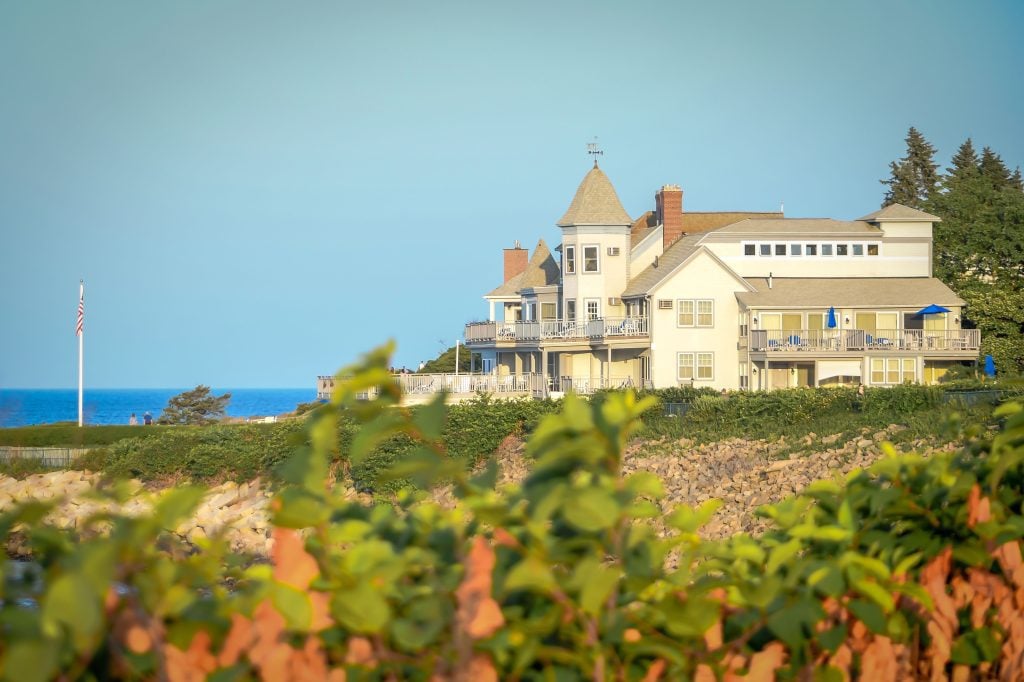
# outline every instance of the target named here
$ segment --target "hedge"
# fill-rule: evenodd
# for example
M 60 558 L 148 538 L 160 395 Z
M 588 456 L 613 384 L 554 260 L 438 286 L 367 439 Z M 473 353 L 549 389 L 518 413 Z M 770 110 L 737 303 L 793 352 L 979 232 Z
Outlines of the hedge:
M 716 506 L 662 508 L 662 484 L 651 473 L 622 477 L 621 454 L 651 402 L 628 394 L 610 396 L 598 406 L 567 398 L 560 413 L 542 418 L 526 446 L 536 463 L 523 485 L 495 491 L 492 468 L 474 477 L 444 449 L 444 402 L 436 402 L 410 416 L 393 408 L 400 398 L 387 378 L 389 353 L 373 352 L 339 393 L 333 410 L 318 410 L 307 425 L 308 442 L 280 468 L 286 485 L 275 496 L 275 541 L 271 564 L 238 562 L 216 538 L 194 552 L 170 531 L 200 500 L 201 490 L 187 486 L 166 493 L 152 515 L 126 519 L 103 515 L 66 534 L 40 523 L 47 507 L 32 503 L 0 516 L 0 533 L 7 537 L 22 523 L 42 574 L 17 591 L 5 583 L 0 606 L 0 666 L 6 679 L 92 678 L 410 680 L 822 679 L 1022 679 L 1024 665 L 1024 569 L 1020 551 L 1024 534 L 1024 407 L 1018 402 L 1000 407 L 1001 431 L 982 435 L 960 452 L 926 458 L 889 454 L 868 471 L 812 485 L 806 492 L 760 510 L 775 526 L 764 535 L 708 543 L 698 533 Z M 349 500 L 329 484 L 329 462 L 338 444 L 339 409 L 360 424 L 345 449 L 350 462 L 359 465 L 384 440 L 402 435 L 416 447 L 389 475 L 426 484 L 452 480 L 462 504 L 442 510 L 421 494 L 403 492 L 395 505 L 366 506 Z M 359 405 L 355 395 L 374 383 L 380 386 L 380 400 Z M 26 592 L 40 607 L 24 607 Z

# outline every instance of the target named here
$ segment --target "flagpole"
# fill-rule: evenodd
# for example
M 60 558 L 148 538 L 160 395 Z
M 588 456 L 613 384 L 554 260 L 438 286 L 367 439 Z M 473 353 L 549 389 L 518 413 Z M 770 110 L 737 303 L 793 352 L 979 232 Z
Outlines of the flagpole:
M 78 322 L 79 360 L 78 385 L 78 426 L 83 427 L 83 374 L 84 346 L 83 342 L 84 338 L 83 312 L 84 298 L 84 280 L 80 280 L 80 300 L 78 318 Z

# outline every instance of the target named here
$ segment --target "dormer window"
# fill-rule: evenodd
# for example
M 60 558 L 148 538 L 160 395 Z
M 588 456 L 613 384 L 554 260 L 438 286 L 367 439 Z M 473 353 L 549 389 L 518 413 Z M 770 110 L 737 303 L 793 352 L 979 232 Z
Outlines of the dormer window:
M 584 251 L 584 273 L 595 273 L 599 272 L 599 247 L 596 245 L 584 245 L 583 249 Z
M 576 269 L 575 246 L 569 245 L 564 248 L 564 274 L 575 274 Z

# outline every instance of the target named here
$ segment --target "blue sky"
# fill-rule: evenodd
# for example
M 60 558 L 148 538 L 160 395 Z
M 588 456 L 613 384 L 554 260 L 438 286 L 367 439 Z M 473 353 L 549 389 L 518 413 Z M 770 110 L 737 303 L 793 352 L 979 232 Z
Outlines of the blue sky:
M 663 183 L 680 183 L 690 210 L 773 210 L 784 200 L 787 215 L 854 218 L 878 208 L 889 161 L 902 155 L 907 127 L 916 125 L 937 148 L 943 165 L 966 136 L 999 152 L 1011 167 L 1024 163 L 1024 51 L 1020 47 L 1024 2 L 893 2 L 415 2 L 64 2 L 0 0 L 0 387 L 70 387 L 77 383 L 77 346 L 73 331 L 79 277 L 86 280 L 86 385 L 94 387 L 232 386 L 241 387 L 306 386 L 390 337 L 398 340 L 397 364 L 412 366 L 456 341 L 465 322 L 487 316 L 481 295 L 501 282 L 501 248 L 560 239 L 555 225 L 589 166 L 585 145 L 596 135 L 605 153 L 601 163 L 631 216 L 653 207 L 653 194 Z

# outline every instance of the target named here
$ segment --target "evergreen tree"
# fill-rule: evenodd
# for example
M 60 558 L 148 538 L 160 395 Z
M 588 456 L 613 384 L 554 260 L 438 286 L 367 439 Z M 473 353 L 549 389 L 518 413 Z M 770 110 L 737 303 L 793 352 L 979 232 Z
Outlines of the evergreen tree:
M 911 127 L 905 140 L 907 147 L 907 154 L 902 159 L 890 163 L 890 179 L 879 181 L 888 187 L 882 207 L 897 203 L 920 209 L 937 190 L 939 184 L 938 165 L 934 161 L 935 149 L 916 128 Z
M 202 425 L 214 423 L 223 419 L 227 405 L 231 397 L 230 392 L 219 396 L 212 395 L 208 386 L 200 385 L 193 389 L 179 394 L 169 399 L 168 404 L 162 412 L 158 420 L 159 424 L 175 424 Z
M 983 150 L 979 166 L 980 174 L 989 181 L 994 189 L 999 190 L 1012 186 L 1012 177 L 1009 170 L 999 155 L 986 146 Z
M 963 320 L 965 327 L 981 329 L 983 352 L 992 354 L 1001 373 L 1024 373 L 1024 288 L 1019 284 L 1024 278 L 1024 193 L 1017 188 L 1017 174 L 1011 174 L 999 156 L 987 147 L 979 158 L 969 138 L 960 146 L 941 182 L 941 191 L 934 192 L 924 209 L 943 218 L 934 228 L 934 271 L 936 276 L 949 285 L 966 303 Z
M 1024 178 L 1022 178 L 1021 171 L 1019 165 L 1015 170 L 1010 179 L 1010 186 L 1015 189 L 1019 191 L 1024 191 Z

